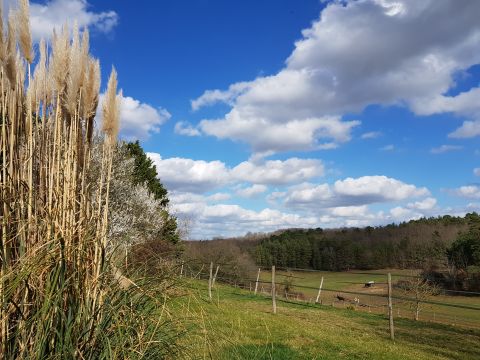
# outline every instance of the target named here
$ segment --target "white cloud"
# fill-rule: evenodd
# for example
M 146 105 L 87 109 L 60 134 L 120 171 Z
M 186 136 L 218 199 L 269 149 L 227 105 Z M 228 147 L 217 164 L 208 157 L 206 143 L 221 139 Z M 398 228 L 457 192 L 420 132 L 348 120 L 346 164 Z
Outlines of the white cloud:
M 420 218 L 422 214 L 418 214 L 411 210 L 400 206 L 399 206 L 392 208 L 390 211 L 391 217 L 392 215 L 393 220 L 398 221 L 407 221 L 413 219 Z
M 160 108 L 155 108 L 149 104 L 143 103 L 138 100 L 131 97 L 122 95 L 120 105 L 120 137 L 121 137 L 127 140 L 144 140 L 149 138 L 151 134 L 158 133 L 162 124 L 163 124 L 171 118 L 171 114 L 166 109 Z M 102 121 L 102 107 L 101 105 L 97 107 L 96 121 L 97 125 L 100 125 Z M 99 98 L 99 104 L 103 104 L 104 94 L 101 94 Z
M 210 202 L 219 202 L 229 200 L 231 197 L 231 195 L 227 193 L 216 193 L 206 197 L 206 200 Z
M 480 199 L 480 186 L 476 185 L 466 185 L 468 186 L 463 186 L 453 190 L 453 194 L 454 194 L 461 197 L 473 199 Z
M 263 185 L 255 184 L 250 187 L 238 189 L 236 192 L 236 194 L 242 197 L 251 198 L 263 193 L 267 191 L 267 186 Z
M 213 90 L 207 90 L 203 95 L 196 99 L 191 101 L 191 106 L 193 111 L 197 111 L 202 107 L 212 105 L 216 103 L 221 102 L 233 105 L 233 100 L 246 90 L 250 87 L 248 82 L 239 82 L 231 85 L 227 91 Z
M 437 204 L 437 200 L 435 198 L 429 197 L 425 199 L 424 200 L 412 203 L 409 203 L 408 206 L 410 209 L 423 210 L 421 211 L 429 210 L 433 209 L 436 205 Z
M 270 160 L 258 163 L 247 161 L 241 163 L 232 169 L 232 177 L 240 181 L 245 181 L 257 184 L 289 184 L 297 182 L 301 182 L 312 178 L 324 175 L 324 167 L 322 161 L 315 159 L 307 159 L 291 158 L 284 161 L 278 160 Z
M 448 152 L 462 150 L 463 148 L 463 146 L 453 145 L 440 145 L 442 146 L 435 148 L 433 148 L 429 151 L 433 154 L 440 154 Z
M 361 138 L 364 139 L 374 139 L 379 137 L 383 135 L 382 133 L 378 131 L 373 131 L 375 132 L 368 132 L 361 135 Z
M 419 188 L 414 185 L 404 183 L 398 180 L 384 176 L 364 176 L 359 178 L 348 178 L 336 181 L 333 185 L 325 184 L 312 184 L 306 183 L 291 187 L 285 197 L 284 202 L 286 206 L 297 208 L 315 209 L 318 210 L 332 207 L 355 206 L 398 201 L 429 195 L 429 190 L 423 187 Z
M 331 209 L 331 215 L 335 216 L 346 217 L 361 217 L 365 216 L 368 212 L 368 207 L 365 205 L 361 206 L 348 206 L 336 207 Z
M 271 160 L 258 162 L 246 161 L 232 168 L 220 161 L 213 161 L 195 160 L 184 158 L 173 158 L 163 159 L 158 153 L 148 153 L 148 155 L 155 163 L 159 176 L 169 190 L 186 191 L 196 193 L 203 193 L 229 184 L 242 183 L 250 183 L 258 185 L 285 185 L 303 181 L 324 175 L 324 167 L 321 160 L 292 158 L 285 160 Z M 260 189 L 257 185 L 256 190 Z
M 473 171 L 474 175 L 479 176 L 480 176 L 480 168 L 474 168 Z
M 451 138 L 469 138 L 473 137 L 480 136 L 480 120 L 475 120 L 477 121 L 466 121 L 462 124 L 463 125 L 448 135 Z
M 148 157 L 152 159 L 156 167 L 159 177 L 169 190 L 183 191 L 197 193 L 203 193 L 220 187 L 226 184 L 230 181 L 229 171 L 223 162 L 219 161 L 212 161 L 208 162 L 203 160 L 195 160 L 183 158 L 174 158 L 162 159 L 160 155 L 156 153 L 147 153 Z
M 342 114 L 362 111 L 369 104 L 403 104 L 411 108 L 416 114 L 427 115 L 438 112 L 453 112 L 462 116 L 475 116 L 480 106 L 475 95 L 477 88 L 453 97 L 443 96 L 454 84 L 454 74 L 480 62 L 480 26 L 477 15 L 480 11 L 480 1 L 430 0 L 381 0 L 345 1 L 330 2 L 312 26 L 302 32 L 303 38 L 297 42 L 283 69 L 273 75 L 231 85 L 227 91 L 208 91 L 191 103 L 195 109 L 219 101 L 224 101 L 233 107 L 222 119 L 201 121 L 200 128 L 204 133 L 218 137 L 244 141 L 250 144 L 255 152 L 266 153 L 322 147 L 334 147 L 349 140 L 351 129 L 359 123 L 341 122 Z M 452 138 L 480 135 L 478 121 L 469 121 L 453 133 Z
M 295 119 L 291 119 L 283 123 L 276 121 L 280 118 L 275 116 L 275 121 L 264 118 L 257 118 L 244 120 L 238 110 L 234 109 L 222 120 L 202 120 L 199 125 L 204 134 L 213 135 L 222 139 L 228 138 L 241 140 L 250 143 L 254 152 L 269 155 L 288 150 L 332 149 L 337 147 L 339 143 L 344 143 L 351 139 L 350 133 L 352 128 L 359 125 L 359 121 L 342 122 L 339 117 L 330 117 Z
M 398 180 L 384 176 L 365 176 L 358 178 L 348 178 L 344 180 L 340 180 L 335 182 L 333 187 L 335 192 L 340 195 L 346 196 L 366 198 L 371 200 L 378 199 L 376 202 L 383 201 L 394 201 L 403 200 L 412 197 L 416 197 L 428 195 L 429 191 L 425 188 L 418 188 L 414 185 L 404 183 Z
M 48 39 L 51 37 L 54 28 L 58 30 L 67 22 L 71 27 L 76 20 L 80 28 L 88 27 L 103 33 L 108 33 L 118 24 L 118 15 L 115 11 L 97 12 L 89 11 L 89 5 L 86 0 L 52 0 L 42 4 L 32 2 L 30 5 L 32 37 L 35 41 L 39 41 L 41 38 Z
M 195 224 L 192 230 L 191 238 L 211 238 L 217 236 L 235 236 L 242 235 L 253 229 L 257 232 L 268 232 L 276 230 L 280 228 L 303 227 L 313 227 L 317 226 L 319 220 L 315 217 L 306 217 L 296 214 L 284 213 L 277 210 L 266 208 L 260 211 L 255 211 L 246 209 L 237 205 L 217 204 L 219 205 L 206 205 L 194 214 Z
M 192 136 L 200 136 L 201 134 L 199 130 L 187 122 L 183 121 L 180 121 L 175 124 L 174 132 L 177 134 L 182 135 L 194 137 Z

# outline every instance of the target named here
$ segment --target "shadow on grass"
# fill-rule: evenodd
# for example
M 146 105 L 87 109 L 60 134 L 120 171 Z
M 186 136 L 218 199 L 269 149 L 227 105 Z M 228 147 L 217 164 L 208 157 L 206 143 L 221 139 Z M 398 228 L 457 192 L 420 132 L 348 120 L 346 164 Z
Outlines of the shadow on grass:
M 300 354 L 300 353 L 286 345 L 278 343 L 272 343 L 268 344 L 245 344 L 235 345 L 224 348 L 220 356 L 220 359 L 253 359 L 257 360 L 270 359 L 280 360 L 303 359 L 307 359 Z

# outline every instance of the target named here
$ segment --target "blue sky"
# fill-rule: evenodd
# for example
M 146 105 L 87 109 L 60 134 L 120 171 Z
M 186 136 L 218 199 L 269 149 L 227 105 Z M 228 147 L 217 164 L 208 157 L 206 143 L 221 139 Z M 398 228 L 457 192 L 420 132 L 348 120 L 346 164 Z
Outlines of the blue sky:
M 107 0 L 54 0 L 46 2 L 32 2 L 33 30 L 37 39 L 68 19 L 90 28 L 93 55 L 100 58 L 104 81 L 113 65 L 117 68 L 124 96 L 122 104 L 122 136 L 126 139 L 139 139 L 157 166 L 160 177 L 170 191 L 172 208 L 194 239 L 239 235 L 291 227 L 329 227 L 377 225 L 445 214 L 459 215 L 480 209 L 480 22 L 480 2 L 476 0 L 347 0 L 343 1 L 295 0 L 232 1 L 218 0 L 121 1 Z M 35 22 L 35 17 L 46 10 L 52 15 L 47 21 Z

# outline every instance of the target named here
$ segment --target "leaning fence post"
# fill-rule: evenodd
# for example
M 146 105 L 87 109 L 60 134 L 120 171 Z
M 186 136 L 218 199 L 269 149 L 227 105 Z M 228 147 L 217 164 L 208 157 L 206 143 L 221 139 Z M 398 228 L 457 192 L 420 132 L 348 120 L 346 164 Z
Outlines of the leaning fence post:
M 209 298 L 211 301 L 212 297 L 212 286 L 213 266 L 213 262 L 211 262 L 210 265 L 209 277 L 208 288 L 208 292 Z
M 317 304 L 318 303 L 320 298 L 323 285 L 324 278 L 322 275 L 321 280 L 318 293 L 316 299 L 315 304 Z
M 272 269 L 272 278 L 271 276 L 272 284 L 272 299 L 273 313 L 276 314 L 276 297 L 275 280 L 275 267 L 273 264 Z
M 391 340 L 394 340 L 394 327 L 393 314 L 392 295 L 392 284 L 391 275 L 392 274 L 388 273 L 388 308 L 389 318 L 390 336 Z
M 213 277 L 212 284 L 212 288 L 214 287 L 216 279 L 218 272 L 220 266 L 218 264 L 215 272 L 215 273 Z
M 254 295 L 258 294 L 257 293 L 258 286 L 260 273 L 260 267 L 258 270 L 256 282 L 255 286 Z

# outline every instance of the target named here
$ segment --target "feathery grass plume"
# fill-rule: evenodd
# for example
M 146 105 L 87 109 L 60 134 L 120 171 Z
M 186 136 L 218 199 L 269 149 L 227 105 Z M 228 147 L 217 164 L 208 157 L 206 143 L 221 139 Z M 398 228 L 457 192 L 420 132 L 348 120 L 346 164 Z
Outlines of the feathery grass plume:
M 21 55 L 20 51 L 16 51 L 16 59 L 15 61 L 17 65 L 16 67 L 17 71 L 16 78 L 18 82 L 18 84 L 22 87 L 25 82 L 27 65 Z
M 16 32 L 15 21 L 14 17 L 12 13 L 10 13 L 8 19 L 8 33 L 6 51 L 6 74 L 9 81 L 12 89 L 16 87 L 16 82 L 17 84 L 16 77 L 17 72 L 16 53 Z
M 94 128 L 94 124 L 93 124 L 97 109 L 99 100 L 98 97 L 100 86 L 101 77 L 100 74 L 100 64 L 98 60 L 90 58 L 88 62 L 87 70 L 85 78 L 84 90 L 82 99 L 83 103 L 83 116 L 86 122 L 87 138 L 88 143 L 91 144 Z
M 65 101 L 65 106 L 72 117 L 77 113 L 78 105 L 78 97 L 81 80 L 84 76 L 82 65 L 83 56 L 80 41 L 77 23 L 75 22 L 73 30 L 73 38 L 69 53 L 69 65 Z
M 30 65 L 34 59 L 34 53 L 32 47 L 32 39 L 30 27 L 29 4 L 29 0 L 19 0 L 20 4 L 19 3 L 20 7 L 17 13 L 18 18 L 19 32 L 19 39 L 20 47 L 22 51 L 24 57 Z
M 81 55 L 80 64 L 81 72 L 83 75 L 80 80 L 80 87 L 83 87 L 84 85 L 85 80 L 87 76 L 87 69 L 90 56 L 89 55 L 90 45 L 89 36 L 89 32 L 86 26 L 83 30 L 82 36 L 81 47 Z
M 64 25 L 59 35 L 54 31 L 52 42 L 52 53 L 50 63 L 50 69 L 51 75 L 53 79 L 53 88 L 58 94 L 63 93 L 66 82 L 66 75 L 68 71 L 69 65 L 69 50 L 70 48 L 69 33 L 68 29 L 66 25 Z
M 108 82 L 106 94 L 105 93 L 103 104 L 103 117 L 102 130 L 105 134 L 109 142 L 113 144 L 118 134 L 119 126 L 120 99 L 117 95 L 117 73 L 115 69 L 116 68 L 112 68 L 111 74 Z
M 42 37 L 39 44 L 39 51 L 40 55 L 39 60 L 35 67 L 34 71 L 33 82 L 33 90 L 35 94 L 35 98 L 36 102 L 43 100 L 47 96 L 46 91 L 47 93 L 47 75 L 46 62 L 47 58 L 46 57 L 47 53 L 46 44 Z

